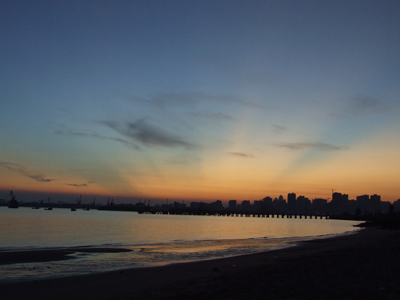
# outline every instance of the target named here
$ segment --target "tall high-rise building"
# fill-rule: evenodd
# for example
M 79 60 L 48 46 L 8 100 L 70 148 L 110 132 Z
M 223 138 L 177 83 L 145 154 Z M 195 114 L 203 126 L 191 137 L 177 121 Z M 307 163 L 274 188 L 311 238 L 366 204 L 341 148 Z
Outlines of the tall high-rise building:
M 237 206 L 237 201 L 235 200 L 230 200 L 229 202 L 229 206 L 228 206 L 230 211 L 235 211 Z
M 287 213 L 287 209 L 288 210 L 286 201 L 281 194 L 278 199 L 276 198 L 273 200 L 272 205 L 275 211 L 275 212 L 282 213 Z
M 361 213 L 368 213 L 369 211 L 368 205 L 369 201 L 369 195 L 360 195 L 362 196 L 357 196 L 357 206 L 361 211 Z
M 247 212 L 249 212 L 251 208 L 250 201 L 248 200 L 243 200 L 241 204 L 241 207 L 242 211 Z
M 380 207 L 381 201 L 381 196 L 376 194 L 370 196 L 370 212 L 373 213 L 381 211 Z
M 296 212 L 296 194 L 294 193 L 289 193 L 288 196 L 288 213 L 291 214 L 295 214 Z
M 313 213 L 320 214 L 318 215 L 323 215 L 327 213 L 327 201 L 328 200 L 324 199 L 316 198 L 318 199 L 313 199 L 312 204 L 313 209 Z
M 308 214 L 310 211 L 311 201 L 307 198 L 304 196 L 298 196 L 296 202 L 296 213 L 299 214 Z
M 330 204 L 331 208 L 330 206 L 331 213 L 336 214 L 342 214 L 343 210 L 343 203 L 342 194 L 337 192 L 334 192 L 332 195 L 332 200 Z

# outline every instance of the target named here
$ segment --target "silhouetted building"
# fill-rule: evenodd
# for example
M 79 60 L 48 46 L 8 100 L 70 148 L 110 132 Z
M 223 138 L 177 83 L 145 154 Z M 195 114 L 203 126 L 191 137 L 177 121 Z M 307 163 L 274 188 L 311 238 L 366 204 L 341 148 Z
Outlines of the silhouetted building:
M 370 203 L 369 212 L 374 213 L 380 212 L 381 211 L 380 206 L 381 200 L 381 196 L 376 194 L 370 196 Z
M 381 199 L 380 195 L 375 194 L 370 196 L 368 195 L 357 196 L 357 207 L 360 209 L 362 213 L 366 214 L 377 213 L 381 211 Z
M 268 196 L 263 199 L 263 203 L 267 206 L 271 206 L 272 204 L 272 198 Z
M 345 213 L 352 215 L 356 214 L 357 210 L 357 204 L 356 200 L 348 200 L 345 205 L 344 210 Z
M 215 212 L 219 212 L 223 211 L 224 207 L 223 206 L 222 201 L 218 200 L 217 201 L 210 203 L 208 206 L 210 210 Z
M 199 209 L 201 207 L 201 203 L 199 202 L 191 202 L 190 204 L 190 208 L 193 209 Z M 165 205 L 164 203 L 163 205 Z
M 309 214 L 310 212 L 311 201 L 307 198 L 303 196 L 299 196 L 298 198 L 297 196 L 296 207 L 296 212 L 297 214 L 301 214 L 306 215 L 304 214 Z
M 294 193 L 289 193 L 288 196 L 288 213 L 291 214 L 295 214 L 296 212 L 296 194 Z
M 393 205 L 395 212 L 400 212 L 400 199 L 397 200 L 393 202 Z
M 235 200 L 230 200 L 229 203 L 229 207 L 228 205 L 229 211 L 233 212 L 236 211 L 237 205 L 237 201 Z
M 268 211 L 268 213 L 272 212 L 272 203 L 273 201 L 271 197 L 267 196 L 268 197 L 263 198 L 262 202 L 262 206 L 261 209 L 263 213 L 267 213 Z
M 256 213 L 260 213 L 262 209 L 262 201 L 258 200 L 254 200 L 252 208 L 252 211 Z
M 392 204 L 388 201 L 381 201 L 380 204 L 380 211 L 384 213 L 388 213 L 389 209 L 389 206 Z
M 272 203 L 272 205 L 275 211 L 279 213 L 287 213 L 288 208 L 286 207 L 288 206 L 285 199 L 284 199 L 282 195 L 280 195 L 279 198 L 275 198 Z
M 321 215 L 325 215 L 327 212 L 327 200 L 325 199 L 318 198 L 312 200 L 312 212 L 315 214 Z
M 251 209 L 250 201 L 248 200 L 243 200 L 241 204 L 241 210 L 245 212 L 249 212 Z
M 177 202 L 175 201 L 173 205 L 174 209 L 184 209 L 186 208 L 186 204 Z
M 360 209 L 362 214 L 365 214 L 369 212 L 368 205 L 369 199 L 369 195 L 364 195 L 360 196 L 357 196 L 357 207 Z
M 339 215 L 343 214 L 344 211 L 345 213 L 347 203 L 348 201 L 348 196 L 347 194 L 343 194 L 336 192 L 332 194 L 332 200 L 330 205 L 331 213 L 334 214 Z

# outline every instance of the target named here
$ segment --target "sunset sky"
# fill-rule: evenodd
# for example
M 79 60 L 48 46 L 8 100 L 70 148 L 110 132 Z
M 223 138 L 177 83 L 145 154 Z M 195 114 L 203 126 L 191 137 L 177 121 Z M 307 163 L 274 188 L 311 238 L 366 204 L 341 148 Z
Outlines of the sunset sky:
M 93 1 L 3 1 L 0 5 L 0 180 L 1 198 L 7 198 L 10 189 L 16 192 L 61 193 L 101 198 L 193 200 L 252 200 L 294 192 L 309 197 L 331 197 L 332 189 L 349 195 L 350 200 L 361 194 L 380 194 L 383 201 L 395 201 L 400 195 L 400 1 L 339 1 Z

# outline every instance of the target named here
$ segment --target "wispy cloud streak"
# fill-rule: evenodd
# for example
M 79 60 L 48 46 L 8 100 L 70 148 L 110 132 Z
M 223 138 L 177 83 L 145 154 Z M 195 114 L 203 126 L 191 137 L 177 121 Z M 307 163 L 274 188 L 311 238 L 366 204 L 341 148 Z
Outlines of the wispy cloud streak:
M 45 178 L 43 175 L 33 174 L 27 171 L 26 172 L 26 168 L 20 165 L 8 162 L 6 162 L 0 161 L 0 166 L 1 166 L 12 171 L 19 173 L 27 177 L 39 182 L 50 182 L 58 180 L 56 179 Z
M 190 115 L 188 116 L 195 117 L 201 119 L 209 120 L 214 121 L 236 121 L 236 119 L 224 113 L 206 113 L 208 112 L 198 113 L 192 112 L 187 114 Z
M 89 185 L 87 184 L 77 184 L 69 183 L 71 184 L 66 184 L 64 185 L 75 187 L 86 187 Z
M 110 128 L 131 139 L 132 141 L 137 142 L 149 147 L 153 146 L 176 147 L 192 148 L 195 146 L 190 143 L 179 137 L 173 134 L 168 133 L 160 128 L 153 126 L 147 123 L 143 118 L 133 123 L 128 123 L 124 125 L 119 124 L 115 122 L 106 121 L 102 122 L 105 125 Z
M 376 98 L 365 95 L 359 94 L 345 100 L 344 108 L 330 113 L 330 115 L 334 117 L 344 118 L 353 117 L 351 116 L 357 117 L 361 117 L 365 115 L 379 113 L 383 113 L 387 111 L 389 107 L 386 106 L 383 102 Z
M 377 99 L 376 98 L 364 95 L 356 95 L 351 99 L 350 104 L 350 110 L 352 113 L 357 115 L 360 114 L 372 112 L 380 112 L 384 110 L 384 107 L 381 102 Z
M 285 132 L 283 131 L 287 131 L 287 127 L 273 124 L 272 126 L 271 124 L 271 126 L 275 132 L 280 133 Z
M 87 138 L 92 138 L 104 140 L 108 140 L 117 142 L 134 147 L 135 149 L 139 149 L 140 147 L 126 140 L 119 138 L 103 136 L 95 133 L 76 132 L 72 131 L 66 131 L 58 130 L 53 133 L 60 135 L 71 136 Z
M 137 102 L 143 104 L 147 104 L 159 107 L 164 109 L 174 107 L 194 106 L 200 103 L 208 102 L 214 104 L 214 103 L 225 104 L 230 104 L 262 109 L 272 108 L 264 104 L 263 105 L 250 101 L 244 99 L 234 95 L 215 95 L 198 92 L 191 92 L 189 93 L 159 93 L 151 95 L 144 97 L 137 96 L 124 93 L 118 93 L 117 96 L 125 98 L 130 101 Z
M 338 146 L 333 145 L 331 144 L 316 142 L 317 143 L 301 142 L 297 142 L 293 143 L 284 143 L 278 144 L 275 146 L 288 149 L 294 151 L 298 151 L 310 149 L 310 150 L 325 151 L 340 151 L 349 149 L 348 147 Z
M 228 154 L 233 156 L 245 158 L 254 158 L 256 157 L 252 154 L 249 154 L 241 152 L 228 152 Z

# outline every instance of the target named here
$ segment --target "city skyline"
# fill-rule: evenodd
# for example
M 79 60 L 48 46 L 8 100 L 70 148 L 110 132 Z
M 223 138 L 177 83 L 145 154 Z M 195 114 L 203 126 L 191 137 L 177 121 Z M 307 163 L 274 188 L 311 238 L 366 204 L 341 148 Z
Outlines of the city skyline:
M 326 197 L 315 197 L 309 198 L 308 195 L 291 192 L 277 196 L 265 195 L 256 199 L 241 199 L 237 198 L 225 200 L 217 199 L 185 199 L 163 198 L 159 199 L 151 198 L 120 197 L 76 194 L 59 194 L 22 192 L 17 198 L 22 204 L 30 203 L 61 204 L 72 204 L 81 203 L 84 205 L 90 205 L 94 204 L 101 205 L 109 205 L 111 202 L 115 204 L 130 205 L 140 204 L 147 205 L 169 205 L 173 203 L 185 204 L 197 203 L 212 204 L 220 201 L 224 207 L 229 207 L 232 200 L 239 205 L 244 202 L 251 204 L 264 201 L 268 199 L 272 201 L 284 201 L 288 206 L 290 201 L 295 202 L 299 199 L 309 201 L 312 203 L 316 200 L 318 201 L 322 200 L 329 204 L 338 200 L 335 196 L 340 198 L 343 196 L 344 201 L 354 202 L 361 198 L 365 199 L 366 196 L 369 199 L 375 197 L 379 197 L 379 202 L 385 203 L 385 206 L 391 203 L 400 203 L 400 197 L 394 201 L 389 201 L 381 199 L 381 195 L 376 194 L 361 194 L 349 197 L 349 194 L 338 192 L 340 191 L 332 190 L 330 196 Z M 5 204 L 10 200 L 12 191 L 0 191 L 0 203 Z
M 332 189 L 345 192 L 352 197 L 377 194 L 385 201 L 393 202 L 400 198 L 400 158 L 398 152 L 400 148 L 400 38 L 399 2 L 388 1 L 338 1 L 327 3 L 316 1 L 210 1 L 193 2 L 179 1 L 119 1 L 115 3 L 92 1 L 52 2 L 33 3 L 29 1 L 4 3 L 0 12 L 1 53 L 0 84 L 1 117 L 0 122 L 0 189 L 6 198 L 11 189 L 18 195 L 56 195 L 130 199 L 170 199 L 194 201 L 261 199 L 267 194 L 274 198 L 291 191 L 311 198 L 328 198 Z

